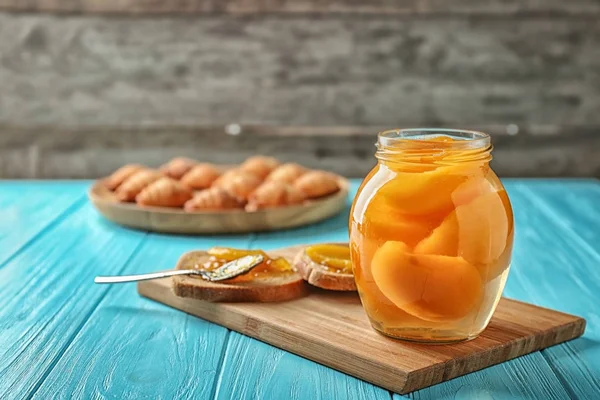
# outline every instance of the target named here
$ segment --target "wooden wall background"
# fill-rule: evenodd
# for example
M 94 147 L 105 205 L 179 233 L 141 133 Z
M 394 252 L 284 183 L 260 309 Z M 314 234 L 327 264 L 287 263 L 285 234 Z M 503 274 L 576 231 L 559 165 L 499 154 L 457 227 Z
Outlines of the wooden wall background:
M 431 126 L 481 129 L 494 135 L 496 169 L 502 176 L 600 176 L 600 1 L 426 0 L 103 0 L 0 0 L 0 178 L 97 177 L 131 160 L 154 165 L 180 154 L 217 162 L 234 162 L 258 152 L 333 170 L 349 176 L 363 176 L 372 165 L 376 132 L 385 128 Z

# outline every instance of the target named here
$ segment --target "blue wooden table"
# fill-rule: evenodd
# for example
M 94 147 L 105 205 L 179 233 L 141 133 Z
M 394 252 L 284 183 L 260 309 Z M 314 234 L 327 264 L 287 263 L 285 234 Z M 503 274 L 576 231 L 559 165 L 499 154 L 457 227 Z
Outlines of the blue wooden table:
M 0 182 L 0 399 L 112 398 L 119 399 L 159 398 L 230 399 L 386 399 L 403 397 L 205 321 L 137 296 L 135 285 L 103 286 L 93 285 L 93 276 L 150 271 L 172 267 L 182 252 L 216 245 L 270 249 L 293 244 L 347 240 L 347 213 L 313 226 L 284 232 L 214 237 L 184 237 L 141 232 L 122 228 L 102 219 L 87 201 L 86 191 L 91 182 Z M 588 324 L 584 337 L 410 394 L 415 399 L 600 398 L 600 182 L 593 180 L 505 180 L 516 216 L 516 239 L 513 266 L 505 292 L 506 296 L 586 317 Z

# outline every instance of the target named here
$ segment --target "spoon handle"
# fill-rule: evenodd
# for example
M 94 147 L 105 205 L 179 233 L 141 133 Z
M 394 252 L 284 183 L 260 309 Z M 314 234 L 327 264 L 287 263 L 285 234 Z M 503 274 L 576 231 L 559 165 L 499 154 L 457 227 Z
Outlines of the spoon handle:
M 201 274 L 201 272 L 197 270 L 169 270 L 165 271 L 161 271 L 150 273 L 133 275 L 115 276 L 99 276 L 95 277 L 94 282 L 98 284 L 105 284 L 122 283 L 131 282 L 164 278 L 179 275 L 194 275 Z

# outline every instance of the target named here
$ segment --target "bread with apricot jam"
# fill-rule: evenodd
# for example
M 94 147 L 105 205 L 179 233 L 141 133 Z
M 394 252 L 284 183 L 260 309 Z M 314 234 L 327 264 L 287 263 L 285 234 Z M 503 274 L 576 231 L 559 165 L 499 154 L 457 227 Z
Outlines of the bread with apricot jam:
M 309 284 L 324 289 L 338 291 L 357 291 L 350 261 L 350 251 L 347 244 L 322 244 L 320 245 L 308 246 L 297 255 L 294 261 L 294 266 L 298 272 Z
M 287 260 L 283 258 L 272 258 L 259 250 L 242 250 L 217 248 L 206 251 L 194 251 L 183 254 L 175 269 L 207 269 L 216 268 L 226 262 L 251 254 L 261 253 L 267 258 L 248 273 L 226 281 L 218 282 L 211 282 L 196 276 L 179 276 L 173 278 L 173 290 L 176 296 L 212 302 L 275 302 L 291 300 L 303 296 L 307 290 L 307 286 L 301 276 L 295 272 Z

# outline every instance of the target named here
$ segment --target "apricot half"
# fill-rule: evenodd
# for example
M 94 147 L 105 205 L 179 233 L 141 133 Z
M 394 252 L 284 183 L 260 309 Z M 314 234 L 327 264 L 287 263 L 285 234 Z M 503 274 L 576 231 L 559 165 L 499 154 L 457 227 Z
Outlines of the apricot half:
M 507 246 L 509 227 L 509 218 L 503 201 L 498 192 L 492 192 L 478 197 L 469 203 L 459 206 L 443 220 L 440 226 L 433 230 L 432 234 L 418 244 L 415 248 L 415 254 L 429 254 L 451 256 L 460 256 L 470 263 L 477 265 L 488 264 L 499 257 Z
M 484 166 L 443 166 L 431 171 L 416 173 L 401 172 L 394 178 L 381 187 L 380 192 L 391 206 L 407 214 L 418 215 L 423 215 L 441 213 L 449 213 L 455 206 L 453 198 L 453 194 L 458 187 L 473 178 L 481 178 L 486 172 Z
M 417 254 L 426 254 L 435 255 L 454 256 L 458 256 L 459 230 L 459 226 L 456 212 L 453 212 L 448 215 L 438 227 L 433 230 L 431 234 L 416 245 L 414 251 Z
M 476 198 L 483 195 L 495 192 L 497 190 L 488 179 L 491 179 L 490 175 L 494 173 L 490 170 L 486 176 L 476 176 L 472 177 L 463 183 L 456 187 L 451 196 L 454 207 L 456 207 L 470 203 L 472 201 Z
M 393 241 L 388 241 L 377 250 L 371 262 L 371 272 L 374 280 L 382 293 L 397 306 L 413 316 L 430 321 L 450 321 L 462 318 L 468 314 L 478 305 L 481 300 L 483 290 L 480 275 L 476 268 L 460 257 L 451 257 L 435 255 L 419 255 L 411 254 L 407 245 L 401 242 Z
M 376 194 L 367 207 L 363 221 L 362 230 L 366 236 L 377 239 L 401 241 L 413 247 L 423 239 L 429 235 L 434 227 L 439 223 L 439 219 L 435 220 L 429 219 L 422 217 L 421 218 L 403 214 L 394 208 L 377 194 Z

